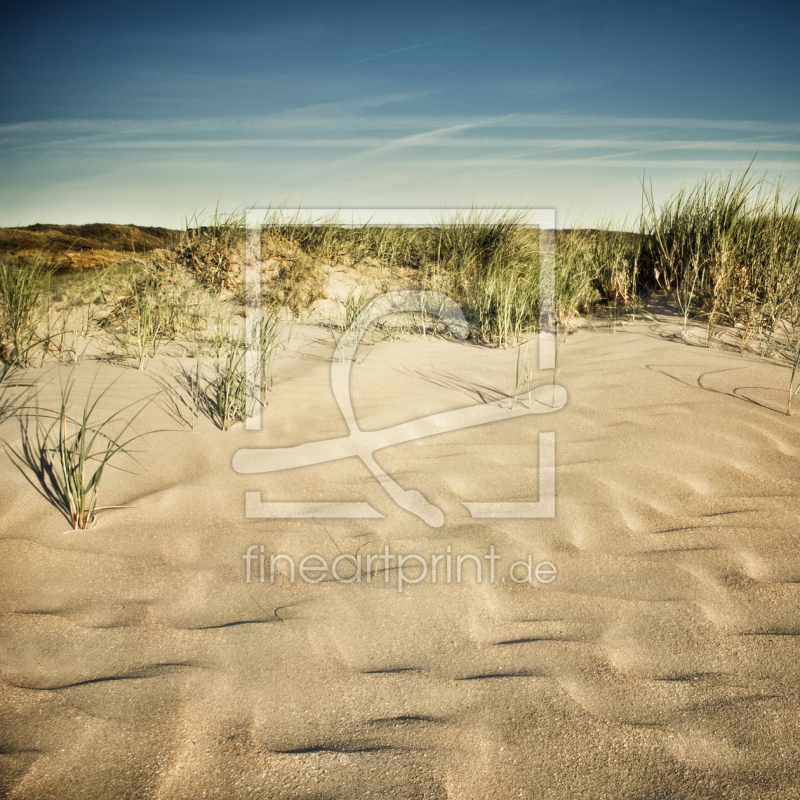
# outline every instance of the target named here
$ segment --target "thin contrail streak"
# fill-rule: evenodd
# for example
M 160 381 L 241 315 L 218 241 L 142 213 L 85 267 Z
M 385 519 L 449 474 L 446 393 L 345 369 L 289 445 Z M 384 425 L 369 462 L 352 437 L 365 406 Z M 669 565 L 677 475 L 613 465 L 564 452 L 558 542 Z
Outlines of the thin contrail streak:
M 430 45 L 458 38 L 478 32 L 484 31 L 497 26 L 487 26 L 489 27 L 474 30 L 429 41 L 411 46 L 353 61 L 340 65 L 342 67 L 350 66 L 372 60 L 385 57 Z

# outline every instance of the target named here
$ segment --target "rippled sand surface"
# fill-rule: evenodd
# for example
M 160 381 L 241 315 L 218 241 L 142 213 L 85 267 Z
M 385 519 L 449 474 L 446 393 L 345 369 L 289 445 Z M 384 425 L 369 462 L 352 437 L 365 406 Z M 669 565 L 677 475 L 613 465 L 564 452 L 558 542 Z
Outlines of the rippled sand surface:
M 182 401 L 163 398 L 138 419 L 138 429 L 172 428 L 136 443 L 138 465 L 122 458 L 104 480 L 99 504 L 134 506 L 106 512 L 91 532 L 70 532 L 60 512 L 48 503 L 22 453 L 18 421 L 0 427 L 8 448 L 0 463 L 0 702 L 2 706 L 0 795 L 10 798 L 417 798 L 800 798 L 800 416 L 784 416 L 787 369 L 683 342 L 674 326 L 637 323 L 620 329 L 581 330 L 560 347 L 557 380 L 568 392 L 567 406 L 554 414 L 529 415 L 398 445 L 376 453 L 377 463 L 405 489 L 416 489 L 446 514 L 445 526 L 436 529 L 396 506 L 359 458 L 262 475 L 237 475 L 230 464 L 242 447 L 284 447 L 348 434 L 330 389 L 331 340 L 320 328 L 302 327 L 282 359 L 261 432 L 221 431 L 202 418 L 192 433 L 174 419 Z M 352 403 L 363 431 L 502 397 L 515 380 L 516 353 L 427 338 L 363 347 L 352 375 Z M 466 560 L 461 582 L 427 578 L 398 591 L 396 565 L 353 581 L 289 582 L 285 560 L 269 582 L 269 554 L 373 557 L 389 546 L 391 554 L 474 555 L 483 561 L 482 581 Z M 473 519 L 462 503 L 537 500 L 537 437 L 548 430 L 557 434 L 555 519 Z M 246 519 L 244 494 L 258 490 L 263 501 L 357 501 L 370 503 L 384 518 L 345 520 Z M 152 375 L 102 364 L 98 386 L 125 372 L 102 402 L 109 409 L 153 390 Z M 511 562 L 529 558 L 559 570 L 553 583 L 516 583 L 507 577 Z M 57 373 L 43 375 L 39 406 L 52 407 L 58 395 Z M 249 584 L 243 555 L 253 545 L 268 558 L 264 583 L 254 560 Z M 78 386 L 87 389 L 98 367 L 86 362 L 78 372 Z M 501 556 L 493 584 L 486 574 L 491 546 Z M 166 378 L 175 368 L 164 361 L 152 374 Z M 552 381 L 552 374 L 534 373 L 534 384 Z

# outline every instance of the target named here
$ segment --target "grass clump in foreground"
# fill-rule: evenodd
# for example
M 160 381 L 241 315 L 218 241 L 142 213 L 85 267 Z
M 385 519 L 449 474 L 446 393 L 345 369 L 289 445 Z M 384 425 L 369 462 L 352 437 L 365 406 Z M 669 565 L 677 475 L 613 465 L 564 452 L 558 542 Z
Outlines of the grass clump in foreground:
M 39 420 L 40 450 L 42 461 L 42 476 L 50 481 L 50 488 L 60 502 L 74 530 L 87 529 L 94 524 L 97 512 L 118 506 L 97 507 L 97 496 L 105 468 L 113 457 L 120 453 L 130 454 L 127 449 L 130 444 L 148 433 L 126 435 L 136 418 L 153 399 L 154 395 L 133 402 L 95 424 L 92 419 L 98 404 L 114 382 L 92 399 L 96 376 L 91 385 L 79 417 L 74 418 L 70 415 L 71 397 L 74 386 L 74 377 L 72 372 L 61 388 L 61 405 L 49 430 Z M 144 403 L 127 421 L 123 421 L 121 414 L 140 402 Z
M 229 343 L 224 356 L 218 366 L 218 378 L 216 390 L 216 407 L 219 423 L 222 430 L 227 430 L 236 422 L 245 421 L 247 410 L 247 381 L 245 367 L 245 352 L 243 340 L 238 337 Z

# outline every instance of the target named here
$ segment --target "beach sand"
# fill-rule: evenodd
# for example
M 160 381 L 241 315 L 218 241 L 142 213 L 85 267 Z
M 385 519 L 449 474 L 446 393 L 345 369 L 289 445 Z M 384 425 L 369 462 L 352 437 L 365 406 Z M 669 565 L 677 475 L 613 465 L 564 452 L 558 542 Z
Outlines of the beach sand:
M 121 455 L 103 478 L 98 505 L 133 506 L 101 512 L 95 529 L 76 532 L 47 498 L 24 455 L 18 418 L 0 426 L 6 449 L 0 461 L 0 736 L 0 795 L 17 800 L 108 798 L 592 798 L 799 798 L 800 777 L 800 416 L 785 416 L 788 368 L 685 341 L 674 318 L 581 328 L 559 346 L 557 383 L 568 391 L 567 406 L 554 413 L 524 415 L 385 448 L 374 459 L 404 489 L 416 489 L 446 515 L 437 529 L 397 506 L 358 457 L 266 474 L 238 474 L 230 465 L 241 448 L 287 447 L 349 434 L 331 391 L 332 336 L 319 325 L 298 325 L 278 364 L 261 431 L 221 430 L 202 416 L 191 431 L 186 393 L 164 393 L 136 419 L 136 431 L 158 430 L 133 444 L 138 464 Z M 361 430 L 374 431 L 439 412 L 494 401 L 513 390 L 517 352 L 420 336 L 361 347 L 352 372 L 352 401 Z M 290 582 L 285 558 L 270 582 L 269 555 L 372 556 L 388 547 L 393 555 L 476 555 L 484 569 L 479 582 L 473 560 L 465 559 L 461 582 L 442 573 L 398 590 L 397 569 L 362 574 L 359 581 Z M 162 356 L 145 372 L 88 359 L 76 371 L 76 396 L 117 380 L 100 405 L 108 413 L 172 380 L 180 362 Z M 537 501 L 539 433 L 556 433 L 556 517 L 536 519 L 473 519 L 463 503 Z M 262 519 L 245 517 L 245 492 L 259 492 L 262 502 L 368 502 L 381 519 Z M 508 575 L 510 564 L 529 558 L 556 566 L 556 580 L 515 583 Z M 40 409 L 57 407 L 63 366 L 38 372 Z M 243 554 L 266 556 L 265 581 Z M 499 556 L 494 583 L 487 576 L 491 546 Z M 340 560 L 340 576 L 353 577 L 352 560 Z M 550 373 L 534 373 L 534 386 L 553 382 Z

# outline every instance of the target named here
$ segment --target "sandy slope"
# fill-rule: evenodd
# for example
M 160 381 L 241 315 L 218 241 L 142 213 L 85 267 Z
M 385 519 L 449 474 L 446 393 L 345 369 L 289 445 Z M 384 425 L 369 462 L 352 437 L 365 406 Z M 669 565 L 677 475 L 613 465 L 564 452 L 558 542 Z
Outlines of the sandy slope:
M 784 416 L 787 369 L 682 342 L 674 325 L 637 322 L 622 329 L 582 330 L 560 348 L 558 381 L 570 395 L 566 408 L 551 415 L 531 415 L 399 445 L 378 453 L 377 461 L 404 489 L 418 489 L 447 515 L 444 528 L 433 528 L 396 506 L 358 458 L 265 475 L 239 475 L 230 461 L 242 447 L 282 447 L 348 434 L 329 387 L 332 340 L 323 328 L 300 327 L 280 366 L 261 432 L 220 432 L 206 419 L 192 433 L 173 418 L 182 401 L 164 398 L 141 415 L 139 429 L 175 428 L 140 440 L 137 458 L 106 475 L 100 503 L 136 506 L 104 513 L 95 530 L 74 533 L 40 493 L 33 472 L 11 451 L 0 462 L 2 789 L 8 798 L 531 798 L 800 798 L 800 466 L 800 417 Z M 360 428 L 370 430 L 503 396 L 514 379 L 516 354 L 441 340 L 414 339 L 361 349 L 351 384 Z M 494 585 L 466 568 L 462 583 L 427 580 L 397 592 L 397 570 L 356 582 L 289 583 L 286 574 L 246 584 L 243 555 L 251 544 L 294 556 L 378 553 L 388 544 L 394 554 L 486 554 L 491 544 L 501 556 Z M 557 434 L 557 518 L 473 520 L 461 502 L 536 500 L 538 432 Z M 366 501 L 383 519 L 246 520 L 243 495 L 258 490 L 264 501 Z M 99 385 L 123 375 L 103 402 L 109 410 L 147 392 L 176 368 L 165 360 L 148 374 L 101 364 Z M 511 562 L 529 556 L 559 568 L 552 584 L 501 582 Z M 0 428 L 9 448 L 20 453 L 20 425 L 13 420 Z M 57 371 L 38 399 L 43 409 L 57 402 Z M 86 362 L 77 379 L 86 388 L 98 367 Z

